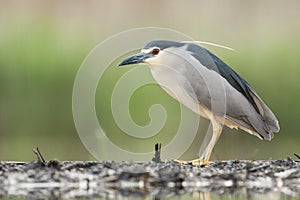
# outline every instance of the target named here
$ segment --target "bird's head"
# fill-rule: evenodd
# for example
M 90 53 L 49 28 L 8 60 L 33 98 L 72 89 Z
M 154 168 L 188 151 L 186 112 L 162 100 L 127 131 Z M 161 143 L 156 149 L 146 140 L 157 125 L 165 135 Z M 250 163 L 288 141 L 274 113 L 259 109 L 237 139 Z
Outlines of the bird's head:
M 160 63 L 160 58 L 162 58 L 165 53 L 172 48 L 181 47 L 185 44 L 178 42 L 169 41 L 161 40 L 154 40 L 156 41 L 152 41 L 145 45 L 141 51 L 141 52 L 131 56 L 132 57 L 127 58 L 120 63 L 119 62 L 119 66 L 123 66 L 126 65 L 143 63 L 151 65 L 152 64 L 156 63 Z

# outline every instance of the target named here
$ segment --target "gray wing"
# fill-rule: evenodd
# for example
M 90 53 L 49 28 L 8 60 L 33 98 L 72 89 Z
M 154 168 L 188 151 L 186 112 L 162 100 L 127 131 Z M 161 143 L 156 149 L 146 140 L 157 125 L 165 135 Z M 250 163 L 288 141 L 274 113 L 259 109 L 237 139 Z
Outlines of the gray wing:
M 239 75 L 231 68 L 215 55 L 209 51 L 197 45 L 191 44 L 189 44 L 188 50 L 191 52 L 194 57 L 206 67 L 209 69 L 216 71 L 218 73 L 223 77 L 237 90 L 243 94 L 252 105 L 255 109 L 258 113 L 260 111 L 259 110 L 253 98 L 250 94 L 249 91 L 250 85 Z
M 194 44 L 187 44 L 187 49 L 195 59 L 196 59 L 204 66 L 208 69 L 216 72 L 222 76 L 231 86 L 245 97 L 250 105 L 254 109 L 247 111 L 250 113 L 244 113 L 240 116 L 236 116 L 236 112 L 231 114 L 229 109 L 226 114 L 230 120 L 239 125 L 256 132 L 266 139 L 271 139 L 274 132 L 278 132 L 279 128 L 278 121 L 272 112 L 262 100 L 251 86 L 239 75 L 231 68 L 225 63 L 215 55 L 206 49 Z M 236 106 L 237 110 L 241 106 Z

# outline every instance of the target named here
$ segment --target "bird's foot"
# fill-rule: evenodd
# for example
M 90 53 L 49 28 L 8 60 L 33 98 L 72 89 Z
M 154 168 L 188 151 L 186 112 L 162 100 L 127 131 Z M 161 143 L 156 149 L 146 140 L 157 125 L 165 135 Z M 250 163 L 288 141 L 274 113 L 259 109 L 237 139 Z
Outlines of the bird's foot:
M 201 159 L 196 159 L 188 161 L 179 160 L 175 160 L 173 161 L 182 165 L 186 165 L 199 166 L 207 166 L 213 162 L 205 161 L 206 160 L 199 158 Z

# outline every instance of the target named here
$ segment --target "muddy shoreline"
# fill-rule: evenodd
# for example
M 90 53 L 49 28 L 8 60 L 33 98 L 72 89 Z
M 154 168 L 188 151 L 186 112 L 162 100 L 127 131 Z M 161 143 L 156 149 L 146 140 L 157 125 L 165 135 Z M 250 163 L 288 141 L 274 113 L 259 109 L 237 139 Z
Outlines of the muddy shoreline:
M 161 162 L 115 162 L 101 161 L 97 162 L 91 161 L 86 162 L 78 161 L 67 161 L 61 162 L 56 160 L 52 160 L 48 162 L 35 161 L 31 162 L 0 162 L 0 197 L 11 197 L 44 198 L 50 197 L 59 198 L 102 197 L 107 198 L 130 197 L 144 197 L 148 195 L 156 198 L 160 198 L 198 193 L 229 194 L 239 194 L 246 191 L 247 195 L 274 192 L 280 195 L 284 195 L 293 197 L 300 196 L 300 163 L 289 158 L 281 160 L 254 160 L 256 161 L 242 160 L 216 161 L 208 166 L 202 167 L 197 167 L 189 165 L 181 165 L 173 161 Z

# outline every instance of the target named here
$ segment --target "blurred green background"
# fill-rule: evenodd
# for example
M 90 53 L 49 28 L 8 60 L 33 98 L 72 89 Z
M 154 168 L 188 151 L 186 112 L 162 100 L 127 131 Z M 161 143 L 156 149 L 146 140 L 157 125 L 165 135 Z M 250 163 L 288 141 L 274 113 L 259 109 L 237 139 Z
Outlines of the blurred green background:
M 251 1 L 140 1 L 136 0 L 122 1 L 76 1 L 49 1 L 29 0 L 25 1 L 9 0 L 0 0 L 0 6 L 0 160 L 12 160 L 29 161 L 35 159 L 31 150 L 38 145 L 47 159 L 56 158 L 62 160 L 89 160 L 93 159 L 81 143 L 75 128 L 72 115 L 72 89 L 76 74 L 83 60 L 96 45 L 110 36 L 128 29 L 149 26 L 155 26 L 174 29 L 184 33 L 197 40 L 214 42 L 232 47 L 236 50 L 232 52 L 212 47 L 208 47 L 243 76 L 249 82 L 272 109 L 280 121 L 281 130 L 271 142 L 263 141 L 241 131 L 225 129 L 212 155 L 212 159 L 255 159 L 284 158 L 300 152 L 299 144 L 300 140 L 298 117 L 300 113 L 300 81 L 299 77 L 300 51 L 300 1 L 261 1 L 257 0 Z M 133 117 L 139 125 L 145 125 L 149 122 L 147 110 L 154 103 L 160 103 L 165 106 L 169 116 L 166 126 L 160 134 L 159 141 L 167 142 L 176 130 L 180 112 L 178 103 L 166 95 L 158 86 L 146 86 L 134 94 L 130 106 Z M 97 112 L 100 122 L 114 140 L 122 140 L 124 146 L 131 146 L 133 141 L 124 141 L 117 135 L 122 133 L 114 123 L 108 105 L 112 87 L 116 79 L 110 77 L 118 77 L 128 70 L 111 67 L 109 79 L 103 80 L 97 91 Z M 196 140 L 183 158 L 187 159 L 196 158 L 202 140 Z M 100 91 L 106 91 L 107 95 L 103 101 L 98 96 Z M 157 137 L 148 142 L 147 148 L 151 148 Z M 202 122 L 199 132 L 207 125 Z

